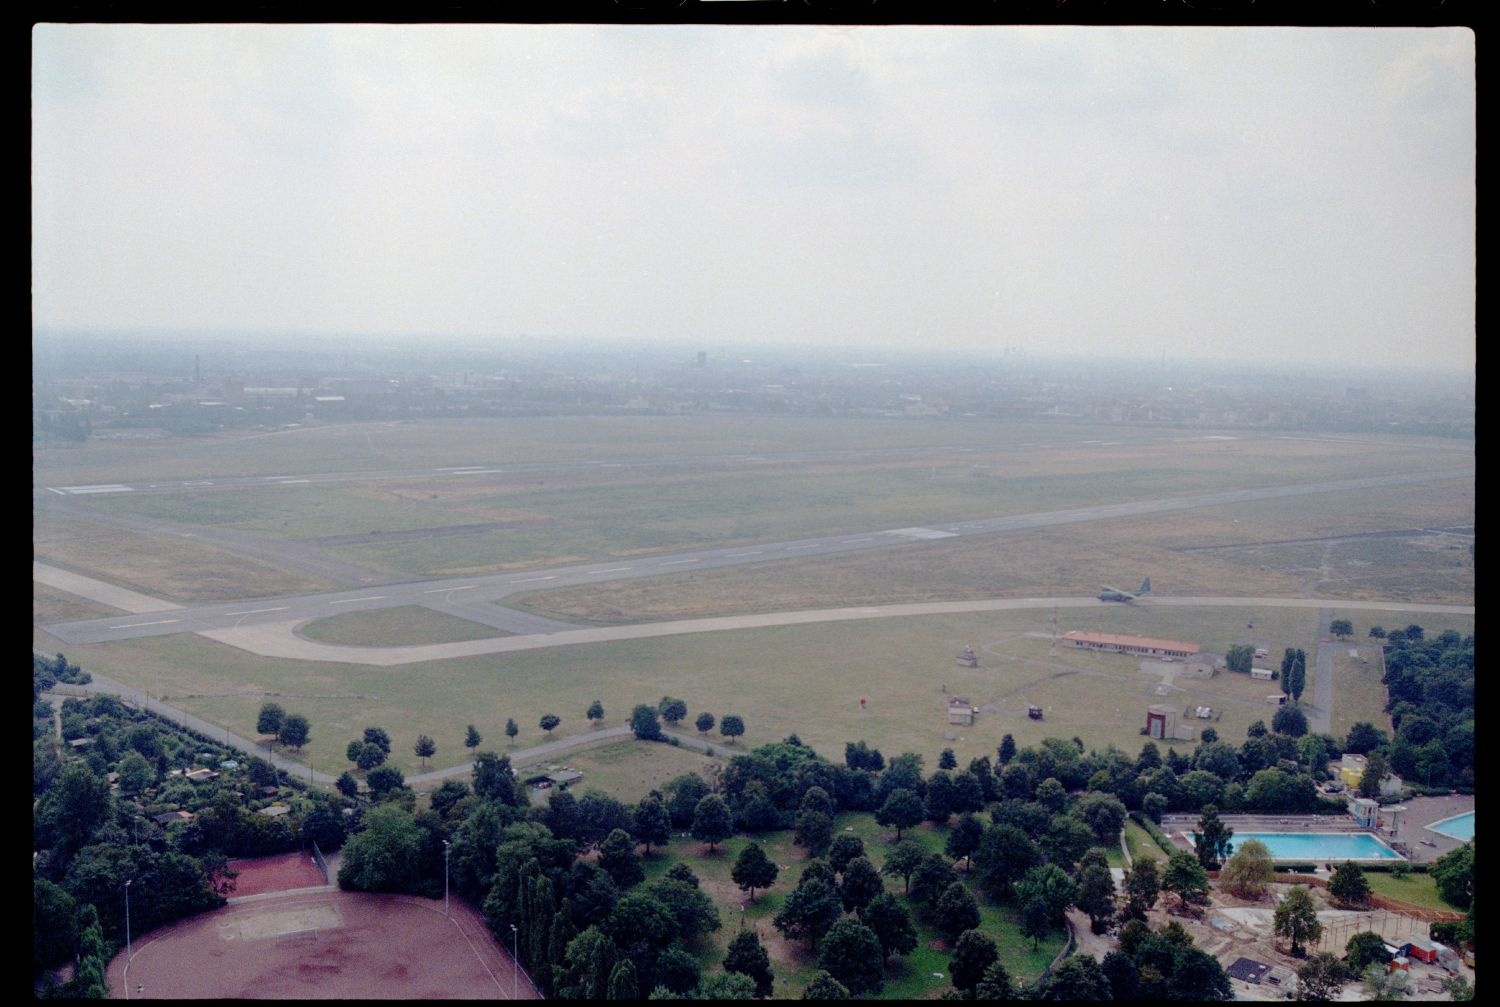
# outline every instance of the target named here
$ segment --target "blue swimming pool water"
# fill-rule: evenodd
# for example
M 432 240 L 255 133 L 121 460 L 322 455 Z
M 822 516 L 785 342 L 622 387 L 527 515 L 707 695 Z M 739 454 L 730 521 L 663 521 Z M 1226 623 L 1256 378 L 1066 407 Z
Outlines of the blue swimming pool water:
M 1390 847 L 1369 833 L 1246 833 L 1236 832 L 1231 842 L 1231 853 L 1241 842 L 1253 838 L 1265 844 L 1274 859 L 1280 861 L 1329 861 L 1373 859 L 1402 859 Z
M 1467 813 L 1440 821 L 1426 827 L 1431 830 L 1450 837 L 1466 841 L 1474 839 L 1474 812 Z

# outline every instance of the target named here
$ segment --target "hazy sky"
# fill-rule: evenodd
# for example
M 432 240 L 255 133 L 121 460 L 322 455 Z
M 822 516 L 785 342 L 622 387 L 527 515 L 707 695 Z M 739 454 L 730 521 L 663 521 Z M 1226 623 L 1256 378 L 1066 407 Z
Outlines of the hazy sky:
M 1473 34 L 1463 29 L 1308 29 L 42 25 L 33 31 L 33 291 L 38 326 L 661 338 L 715 345 L 752 341 L 895 344 L 1186 357 L 1348 361 L 1471 367 L 1474 359 L 1475 99 Z

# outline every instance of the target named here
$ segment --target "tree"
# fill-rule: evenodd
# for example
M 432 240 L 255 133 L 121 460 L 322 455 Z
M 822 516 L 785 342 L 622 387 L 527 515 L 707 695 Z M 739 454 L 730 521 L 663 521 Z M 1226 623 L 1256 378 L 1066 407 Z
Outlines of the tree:
M 1381 783 L 1389 773 L 1388 765 L 1384 757 L 1378 752 L 1372 752 L 1368 755 L 1366 767 L 1361 776 L 1358 789 L 1361 796 L 1373 799 L 1379 795 Z
M 1200 816 L 1194 841 L 1195 853 L 1201 865 L 1206 869 L 1214 869 L 1224 861 L 1230 848 L 1234 830 L 1223 823 L 1218 816 L 1218 808 L 1211 804 L 1203 807 Z
M 359 794 L 359 783 L 351 773 L 344 771 L 339 777 L 335 784 L 336 789 L 346 798 L 353 799 Z
M 599 868 L 605 871 L 622 891 L 644 881 L 645 873 L 635 849 L 635 843 L 631 836 L 621 829 L 613 829 L 601 844 L 598 862 Z
M 1266 893 L 1275 873 L 1274 862 L 1267 847 L 1260 840 L 1250 839 L 1239 844 L 1234 853 L 1223 866 L 1220 875 L 1220 881 L 1228 891 L 1239 897 L 1249 899 L 1259 899 Z
M 116 767 L 117 779 L 123 792 L 138 794 L 155 782 L 156 776 L 154 768 L 139 752 L 131 751 L 122 758 Z
M 786 896 L 782 908 L 773 919 L 773 924 L 788 941 L 806 937 L 812 947 L 818 940 L 843 914 L 842 902 L 834 886 L 827 879 L 806 873 L 795 888 Z
M 879 940 L 872 930 L 854 918 L 839 919 L 829 928 L 821 943 L 817 966 L 846 988 L 851 996 L 858 996 L 867 992 L 878 993 L 883 989 L 883 967 L 884 955 Z
M 1315 905 L 1306 886 L 1296 885 L 1291 888 L 1274 912 L 1274 932 L 1291 940 L 1291 952 L 1294 957 L 1302 957 L 1304 943 L 1316 941 L 1322 932 L 1322 927 L 1317 918 Z
M 807 1000 L 842 1001 L 851 999 L 850 991 L 827 972 L 820 970 L 812 978 L 805 990 L 802 999 Z
M 1070 813 L 1088 825 L 1101 845 L 1112 847 L 1118 844 L 1119 838 L 1127 813 L 1124 804 L 1117 798 L 1110 794 L 1090 792 L 1078 799 Z
M 507 718 L 505 729 L 505 733 L 510 741 L 513 744 L 513 739 L 518 735 L 519 729 L 513 718 Z
M 375 808 L 364 816 L 361 830 L 349 839 L 342 850 L 342 862 L 338 872 L 338 884 L 344 890 L 410 892 L 418 881 L 423 832 L 409 813 L 395 804 L 385 804 Z
M 659 796 L 654 792 L 639 802 L 633 816 L 631 832 L 634 837 L 646 846 L 646 855 L 650 854 L 652 845 L 664 846 L 669 842 L 671 830 L 671 822 L 665 806 Z
M 1306 716 L 1299 708 L 1291 706 L 1281 706 L 1273 717 L 1272 722 L 1272 730 L 1276 733 L 1296 738 L 1305 735 L 1308 730 L 1308 724 Z
M 909 912 L 892 894 L 881 892 L 859 911 L 860 920 L 875 933 L 880 942 L 885 957 L 895 954 L 905 955 L 916 949 L 917 935 Z
M 848 863 L 856 857 L 865 856 L 865 849 L 862 839 L 856 835 L 845 833 L 834 838 L 827 852 L 827 857 L 829 864 L 836 873 L 842 874 Z
M 664 696 L 658 706 L 657 711 L 663 720 L 675 728 L 682 719 L 687 716 L 688 709 L 686 703 L 680 699 Z
M 599 1000 L 607 999 L 610 979 L 618 959 L 618 950 L 613 940 L 596 926 L 589 926 L 567 944 L 562 962 L 558 963 L 554 984 L 558 997 L 564 999 Z
M 752 904 L 755 900 L 755 890 L 767 888 L 775 882 L 779 872 L 777 865 L 768 858 L 759 844 L 752 841 L 741 851 L 732 869 L 731 876 L 736 885 L 749 892 Z
M 974 988 L 974 999 L 981 1001 L 1004 1001 L 1018 999 L 1012 979 L 1001 962 L 997 960 L 986 968 L 980 981 Z
M 964 931 L 979 927 L 981 920 L 978 906 L 973 896 L 961 882 L 954 882 L 939 897 L 932 911 L 932 925 L 951 942 Z
M 773 992 L 774 975 L 771 970 L 768 955 L 755 930 L 743 930 L 730 941 L 723 965 L 724 971 L 748 976 L 754 983 L 754 996 L 762 998 L 770 997 Z
M 1177 851 L 1170 856 L 1167 867 L 1162 877 L 1162 887 L 1178 896 L 1180 905 L 1184 907 L 1189 903 L 1205 900 L 1209 887 L 1207 873 L 1197 857 L 1185 851 Z
M 600 700 L 596 699 L 591 703 L 586 712 L 586 718 L 593 727 L 595 722 L 602 721 L 605 716 L 605 711 Z
M 885 889 L 880 875 L 870 860 L 862 855 L 848 862 L 840 883 L 840 893 L 845 911 L 857 911 L 862 909 L 874 898 Z
M 346 757 L 348 761 L 356 763 L 365 747 L 365 743 L 360 740 L 351 740 L 346 747 Z
M 1474 901 L 1474 842 L 1470 842 L 1442 856 L 1431 866 L 1430 873 L 1437 885 L 1440 896 L 1451 905 L 1461 909 L 1468 909 Z
M 473 724 L 467 725 L 464 743 L 465 747 L 472 751 L 477 748 L 482 741 L 482 737 Z
M 1363 977 L 1363 988 L 1369 999 L 1375 1001 L 1395 1001 L 1404 999 L 1408 990 L 1408 973 L 1402 970 L 1388 971 L 1385 967 L 1372 965 L 1367 968 Z
M 515 778 L 508 756 L 501 757 L 492 752 L 483 752 L 476 755 L 473 765 L 473 789 L 475 794 L 482 799 L 514 807 L 523 807 L 529 803 L 525 795 L 518 792 Z
M 1346 908 L 1368 905 L 1371 893 L 1371 887 L 1360 866 L 1350 861 L 1346 861 L 1335 869 L 1328 883 L 1328 890 L 1331 896 Z
M 993 940 L 977 929 L 969 929 L 960 934 L 956 940 L 949 970 L 954 987 L 964 991 L 972 990 L 979 985 L 989 967 L 998 961 L 998 950 Z
M 1346 944 L 1345 961 L 1348 970 L 1355 975 L 1361 975 L 1370 964 L 1385 965 L 1392 957 L 1386 949 L 1386 941 L 1383 936 L 1372 931 L 1363 931 L 1352 936 Z
M 1012 895 L 1011 886 L 1025 875 L 1026 871 L 1042 862 L 1041 852 L 1021 828 L 1009 824 L 992 826 L 986 830 L 979 846 L 973 856 L 979 886 L 992 898 L 1007 899 Z
M 552 732 L 560 723 L 560 717 L 554 714 L 544 714 L 539 721 L 539 727 L 551 737 Z
M 387 757 L 391 754 L 392 744 L 389 735 L 384 729 L 377 727 L 367 727 L 363 733 L 363 743 L 377 746 Z
M 705 735 L 715 726 L 716 720 L 713 714 L 707 712 L 703 712 L 698 715 L 695 721 L 695 726 L 699 733 Z
M 925 855 L 919 847 L 910 842 L 898 842 L 889 852 L 881 869 L 883 875 L 903 877 L 904 894 L 909 891 L 911 876 L 923 862 Z
M 1141 858 L 1136 860 L 1125 875 L 1125 889 L 1130 915 L 1141 917 L 1152 908 L 1159 894 L 1160 883 L 1155 860 Z
M 1103 934 L 1114 914 L 1114 883 L 1109 867 L 1097 864 L 1091 864 L 1079 870 L 1075 905 L 1090 917 L 1092 933 Z
M 632 961 L 627 958 L 619 961 L 614 965 L 609 977 L 607 999 L 612 1000 L 638 1000 L 640 996 L 637 971 Z
M 290 714 L 285 717 L 277 734 L 278 740 L 286 747 L 299 750 L 306 744 L 310 737 L 310 728 L 308 720 L 300 714 Z
M 1001 743 L 997 748 L 998 761 L 1000 766 L 1006 766 L 1015 756 L 1017 749 L 1016 744 L 1012 735 L 1008 733 L 1003 736 Z
M 394 767 L 382 765 L 372 770 L 368 775 L 366 781 L 371 794 L 379 798 L 405 786 L 404 774 Z
M 921 799 L 912 791 L 903 788 L 892 792 L 876 813 L 875 818 L 879 825 L 896 828 L 896 842 L 901 842 L 901 830 L 915 826 L 923 820 L 924 810 Z
M 414 746 L 414 753 L 418 755 L 422 760 L 424 769 L 426 759 L 434 754 L 436 750 L 436 745 L 433 739 L 429 736 L 424 734 L 419 736 Z
M 1235 644 L 1228 647 L 1225 654 L 1225 666 L 1231 671 L 1249 675 L 1253 665 L 1254 647 L 1247 645 Z
M 1060 927 L 1064 925 L 1066 909 L 1075 902 L 1077 890 L 1075 882 L 1055 864 L 1049 864 L 1030 869 L 1015 886 L 1017 899 L 1024 907 L 1028 902 L 1040 899 L 1046 910 L 1048 927 Z
M 64 889 L 42 877 L 33 876 L 33 963 L 34 973 L 72 958 L 76 902 Z
M 735 738 L 741 736 L 746 732 L 743 720 L 740 716 L 732 715 L 724 715 L 720 720 L 720 733 L 732 744 Z
M 699 841 L 708 843 L 711 853 L 717 844 L 733 834 L 733 823 L 731 814 L 723 799 L 716 794 L 708 794 L 698 804 L 695 811 L 690 834 Z
M 285 715 L 284 709 L 278 704 L 268 702 L 263 705 L 259 712 L 257 723 L 257 731 L 260 735 L 275 737 L 280 731 Z
M 633 708 L 630 720 L 632 731 L 637 739 L 645 741 L 660 741 L 663 737 L 660 725 L 657 719 L 658 714 L 656 709 L 646 704 L 640 704 Z
M 384 763 L 387 753 L 376 744 L 370 743 L 363 743 L 356 759 L 356 765 L 359 770 L 369 771 Z
M 1300 698 L 1305 689 L 1306 675 L 1305 658 L 1294 660 L 1287 672 L 1283 677 L 1285 691 L 1291 695 L 1294 703 L 1300 703 Z
M 1353 630 L 1351 622 L 1345 619 L 1335 619 L 1330 622 L 1329 629 L 1330 633 L 1341 640 L 1353 634 Z
M 1385 639 L 1387 634 L 1381 625 L 1372 625 L 1368 632 L 1368 636 L 1373 639 Z
M 957 768 L 957 760 L 952 748 L 944 748 L 940 754 L 938 765 L 938 770 L 953 770 Z
M 982 840 L 984 832 L 984 826 L 976 816 L 971 813 L 964 813 L 949 834 L 943 850 L 953 859 L 964 858 L 966 873 L 971 866 L 970 859 Z

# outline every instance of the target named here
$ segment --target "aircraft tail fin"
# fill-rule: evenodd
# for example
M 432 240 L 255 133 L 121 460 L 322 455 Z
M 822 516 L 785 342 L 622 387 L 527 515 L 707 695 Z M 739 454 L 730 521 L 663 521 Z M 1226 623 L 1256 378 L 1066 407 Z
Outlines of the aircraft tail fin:
M 1142 595 L 1150 593 L 1151 588 L 1150 579 L 1148 575 L 1145 579 L 1138 593 Z

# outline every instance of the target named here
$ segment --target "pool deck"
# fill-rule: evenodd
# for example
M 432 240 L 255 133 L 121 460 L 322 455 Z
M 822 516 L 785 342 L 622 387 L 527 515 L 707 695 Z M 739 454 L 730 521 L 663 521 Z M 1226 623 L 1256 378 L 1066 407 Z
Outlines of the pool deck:
M 1396 836 L 1384 828 L 1374 833 L 1389 845 L 1400 843 L 1408 850 L 1407 859 L 1414 863 L 1430 863 L 1446 853 L 1463 845 L 1463 841 L 1426 829 L 1427 825 L 1474 810 L 1474 795 L 1450 795 L 1438 797 L 1413 797 L 1401 804 L 1407 809 Z M 1237 834 L 1263 832 L 1304 833 L 1368 832 L 1355 823 L 1352 816 L 1248 814 L 1222 813 L 1219 818 Z M 1192 852 L 1193 846 L 1183 834 L 1197 830 L 1198 814 L 1175 813 L 1163 816 L 1161 826 L 1177 847 Z

